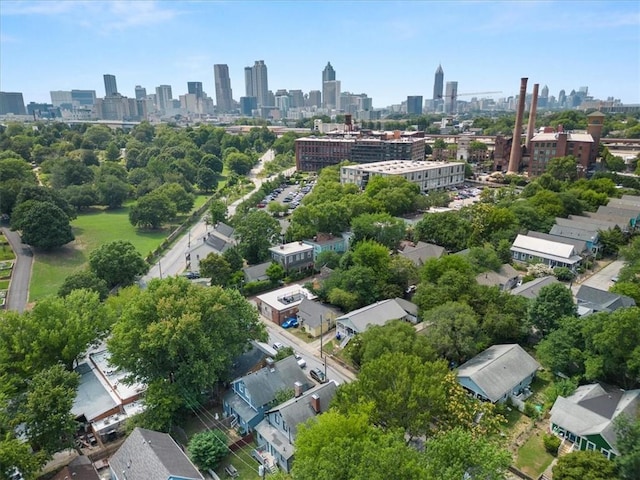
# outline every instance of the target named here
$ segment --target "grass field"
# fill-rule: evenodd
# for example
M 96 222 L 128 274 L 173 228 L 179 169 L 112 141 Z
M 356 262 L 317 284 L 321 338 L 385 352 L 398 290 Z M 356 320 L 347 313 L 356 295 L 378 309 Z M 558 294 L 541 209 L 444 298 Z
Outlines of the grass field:
M 534 434 L 522 445 L 518 451 L 518 455 L 516 463 L 516 467 L 531 476 L 535 478 L 542 474 L 555 458 L 544 449 L 542 433 L 538 431 Z

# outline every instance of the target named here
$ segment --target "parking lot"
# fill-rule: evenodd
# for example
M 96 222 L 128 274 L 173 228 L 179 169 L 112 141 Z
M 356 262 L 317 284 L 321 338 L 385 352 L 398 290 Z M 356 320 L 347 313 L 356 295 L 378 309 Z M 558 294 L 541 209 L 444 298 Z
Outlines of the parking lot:
M 315 184 L 315 179 L 310 179 L 305 182 L 303 186 L 299 185 L 292 185 L 282 184 L 275 190 L 258 204 L 258 208 L 265 208 L 272 202 L 278 202 L 289 207 L 286 213 L 287 215 L 292 213 L 301 204 L 302 200 L 312 189 Z
M 449 205 L 450 208 L 458 209 L 478 202 L 480 198 L 480 195 L 485 187 L 480 186 L 480 187 L 473 186 L 466 184 L 460 188 L 456 191 L 451 191 L 452 200 Z

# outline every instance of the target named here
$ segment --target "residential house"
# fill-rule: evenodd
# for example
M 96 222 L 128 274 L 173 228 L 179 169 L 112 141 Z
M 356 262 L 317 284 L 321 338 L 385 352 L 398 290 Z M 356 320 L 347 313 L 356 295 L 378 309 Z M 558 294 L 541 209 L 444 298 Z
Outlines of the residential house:
M 397 297 L 396 296 L 395 300 L 405 311 L 407 315 L 406 320 L 411 323 L 416 324 L 421 321 L 419 315 L 418 310 L 418 306 L 414 303 L 403 298 Z
M 371 325 L 377 325 L 381 326 L 393 320 L 409 320 L 410 314 L 394 299 L 386 299 L 350 312 L 335 319 L 337 334 L 341 337 L 350 337 L 363 332 Z
M 245 283 L 270 280 L 266 272 L 272 262 L 266 262 L 255 265 L 243 268 L 244 278 Z
M 599 217 L 578 215 L 569 215 L 567 220 L 577 222 L 588 224 L 591 224 L 601 230 L 609 230 L 618 227 L 624 232 L 628 232 L 630 228 L 630 219 L 624 217 L 622 221 L 618 220 L 622 213 L 617 209 L 609 208 L 609 212 L 608 214 L 600 210 L 602 208 L 607 208 L 600 206 L 598 211 Z
M 510 397 L 517 397 L 526 392 L 540 366 L 536 360 L 517 344 L 504 344 L 502 345 L 495 345 L 485 350 L 460 366 L 457 373 L 458 382 L 476 397 L 493 403 L 506 401 Z
M 519 272 L 510 265 L 508 264 L 503 264 L 498 271 L 489 271 L 481 273 L 476 276 L 476 280 L 478 284 L 488 286 L 498 286 L 501 291 L 507 291 L 513 289 L 517 284 L 519 280 Z
M 585 285 L 581 285 L 576 295 L 576 300 L 578 308 L 578 315 L 585 316 L 597 312 L 612 312 L 620 308 L 635 306 L 637 302 L 632 298 L 627 296 L 606 291 Z
M 271 362 L 265 367 L 257 371 L 236 379 L 232 381 L 230 390 L 223 396 L 223 407 L 225 415 L 235 417 L 238 426 L 244 434 L 254 430 L 264 417 L 265 413 L 271 409 L 271 404 L 280 390 L 299 388 L 303 392 L 308 389 L 309 381 L 294 356 L 290 356 L 277 362 Z
M 272 261 L 283 266 L 286 272 L 299 272 L 306 269 L 312 268 L 314 265 L 313 246 L 300 242 L 293 242 L 272 247 L 269 250 L 271 254 Z
M 545 264 L 552 268 L 557 267 L 566 267 L 575 271 L 583 259 L 577 253 L 573 245 L 551 241 L 519 234 L 514 241 L 511 248 L 512 255 L 514 260 L 521 263 L 536 263 L 540 262 Z
M 577 254 L 583 257 L 592 256 L 593 253 L 584 240 L 575 239 L 551 234 L 533 231 L 528 231 L 527 236 L 535 238 L 539 238 L 551 241 L 573 245 Z
M 549 233 L 555 236 L 584 241 L 593 254 L 597 254 L 601 247 L 599 239 L 599 231 L 591 225 L 592 226 L 584 226 L 585 228 L 574 227 L 570 226 L 564 226 L 556 224 L 551 229 Z
M 621 231 L 625 232 L 629 231 L 632 227 L 629 217 L 608 214 L 595 212 L 583 212 L 582 218 L 588 218 L 592 219 L 597 222 L 601 222 L 604 221 L 608 222 L 612 222 L 619 227 Z
M 514 295 L 519 295 L 529 299 L 533 299 L 537 298 L 541 289 L 545 286 L 555 283 L 559 283 L 555 276 L 548 276 L 536 278 L 519 286 L 516 287 L 509 292 Z
M 334 381 L 329 381 L 299 394 L 295 397 L 267 411 L 264 419 L 255 427 L 256 435 L 255 439 L 262 456 L 264 452 L 272 456 L 280 467 L 287 472 L 291 471 L 295 450 L 294 444 L 299 425 L 320 414 L 327 411 L 330 403 L 336 393 L 337 385 Z
M 640 222 L 640 207 L 630 204 L 626 204 L 615 199 L 611 199 L 607 206 L 600 206 L 596 212 L 606 215 L 617 216 L 627 218 L 631 228 L 635 228 Z
M 235 230 L 230 226 L 222 222 L 216 223 L 211 231 L 207 231 L 206 235 L 199 238 L 190 239 L 188 251 L 186 255 L 186 261 L 188 265 L 188 269 L 192 271 L 198 271 L 200 260 L 206 258 L 210 253 L 221 254 L 227 250 L 237 245 L 237 241 L 235 237 Z
M 316 301 L 312 301 L 305 297 L 298 307 L 298 311 L 297 315 L 302 329 L 308 334 L 314 338 L 320 336 L 321 332 L 325 333 L 335 327 L 335 320 L 341 313 L 339 310 Z
M 573 218 L 568 218 L 556 217 L 555 222 L 557 225 L 591 231 L 606 231 L 617 226 L 615 222 L 604 220 L 596 220 L 592 218 L 573 216 Z
M 51 480 L 67 480 L 71 479 L 76 480 L 100 480 L 101 478 L 88 456 L 80 455 L 74 459 L 54 476 Z
M 205 480 L 202 475 L 176 442 L 168 434 L 136 427 L 133 431 L 109 461 L 111 480 Z
M 411 260 L 416 266 L 422 266 L 428 259 L 435 258 L 440 258 L 447 253 L 446 252 L 445 248 L 437 245 L 419 241 L 418 243 L 408 242 L 403 242 L 398 252 L 398 254 Z
M 343 233 L 340 237 L 325 233 L 318 233 L 313 239 L 303 240 L 303 243 L 313 247 L 313 260 L 315 261 L 320 253 L 327 251 L 331 251 L 339 253 L 346 252 L 349 248 L 351 233 Z
M 562 438 L 564 442 L 568 442 L 573 444 L 572 450 L 582 450 L 599 451 L 612 460 L 621 453 L 617 448 L 617 442 L 614 421 L 619 415 L 624 414 L 634 418 L 640 405 L 640 389 L 627 391 L 616 388 L 606 389 L 597 383 L 578 387 L 574 393 L 566 398 L 561 396 L 557 398 L 550 412 L 550 428 L 552 433 Z
M 297 315 L 300 304 L 304 298 L 311 300 L 318 298 L 300 284 L 294 284 L 260 295 L 256 297 L 256 305 L 260 314 L 280 326 L 285 319 Z

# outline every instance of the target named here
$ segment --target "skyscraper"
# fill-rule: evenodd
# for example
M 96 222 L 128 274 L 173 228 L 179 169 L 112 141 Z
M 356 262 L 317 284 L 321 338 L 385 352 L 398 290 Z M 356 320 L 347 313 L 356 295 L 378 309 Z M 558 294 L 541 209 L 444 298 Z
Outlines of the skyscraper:
M 146 98 L 147 93 L 146 92 L 146 88 L 143 87 L 139 85 L 135 85 L 135 96 L 136 100 L 141 100 L 145 98 Z
M 259 106 L 265 106 L 269 105 L 269 96 L 267 67 L 263 60 L 256 60 L 252 70 L 252 85 L 254 95 L 257 99 Z
M 546 85 L 541 89 L 541 94 L 538 100 L 538 107 L 543 108 L 549 107 L 548 106 L 549 89 L 547 85 Z
M 72 103 L 77 105 L 86 106 L 95 105 L 97 96 L 95 90 L 77 90 L 73 89 L 75 90 L 71 90 L 71 95 Z
M 422 115 L 423 103 L 423 96 L 407 96 L 407 114 L 412 115 Z
M 319 107 L 321 106 L 322 95 L 321 91 L 317 90 L 311 90 L 308 95 L 308 106 L 312 106 Z
M 253 87 L 254 86 L 253 81 L 253 68 L 248 66 L 244 68 L 245 78 L 245 97 L 256 97 Z
M 444 113 L 451 114 L 456 113 L 457 109 L 457 97 L 458 81 L 451 81 L 446 83 L 445 93 L 444 100 Z
M 326 89 L 332 89 L 332 86 L 325 86 L 326 82 L 330 82 L 335 81 L 336 77 L 335 71 L 329 61 L 323 70 L 322 75 L 322 106 L 328 109 L 327 105 L 328 101 L 335 107 L 336 104 L 335 97 L 332 99 L 328 99 L 327 94 L 329 93 Z
M 443 99 L 443 85 L 444 73 L 440 64 L 435 73 L 434 85 L 433 92 L 433 99 L 434 101 Z
M 341 86 L 341 82 L 336 80 L 326 81 L 323 84 L 323 104 L 324 108 L 331 109 L 340 109 Z
M 161 85 L 156 88 L 156 106 L 159 110 L 164 111 L 172 108 L 172 91 L 170 85 Z
M 229 74 L 228 65 L 224 64 L 215 64 L 214 69 L 215 89 L 217 110 L 220 112 L 229 112 L 233 110 L 233 104 L 232 91 Z
M 8 114 L 21 115 L 26 115 L 26 111 L 22 92 L 0 92 L 0 115 Z
M 118 94 L 116 79 L 115 75 L 107 74 L 103 74 L 105 89 L 105 96 L 108 97 L 114 96 Z
M 202 99 L 203 97 L 203 86 L 202 82 L 189 82 L 187 83 L 188 89 L 188 94 L 191 94 L 195 95 L 197 99 Z

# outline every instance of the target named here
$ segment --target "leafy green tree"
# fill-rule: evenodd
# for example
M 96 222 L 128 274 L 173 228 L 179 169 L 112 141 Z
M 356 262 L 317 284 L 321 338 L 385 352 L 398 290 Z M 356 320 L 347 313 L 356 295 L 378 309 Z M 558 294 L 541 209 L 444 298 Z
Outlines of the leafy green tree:
M 32 480 L 36 479 L 47 458 L 46 454 L 42 451 L 33 454 L 28 443 L 13 437 L 9 434 L 3 434 L 0 438 L 0 475 L 3 478 L 10 478 L 14 468 L 18 469 L 26 480 Z
M 288 346 L 278 349 L 274 358 L 275 361 L 278 361 L 293 355 L 295 353 L 292 347 Z M 292 397 L 287 397 L 290 398 Z M 283 402 L 278 402 L 281 403 Z M 276 405 L 278 404 L 273 404 Z
M 107 126 L 101 125 L 91 125 L 85 130 L 83 137 L 83 148 L 96 148 L 100 150 L 106 149 L 109 142 L 112 140 L 113 136 L 111 130 Z
M 99 180 L 96 184 L 96 189 L 98 193 L 99 200 L 101 205 L 105 205 L 111 209 L 116 209 L 122 207 L 122 204 L 128 199 L 131 190 L 129 185 L 124 181 L 113 175 L 106 175 Z
M 278 263 L 274 262 L 270 264 L 266 271 L 267 276 L 269 277 L 270 281 L 274 283 L 279 281 L 283 279 L 285 275 L 285 271 L 283 266 Z
M 512 460 L 510 453 L 488 438 L 475 438 L 471 433 L 460 428 L 455 428 L 452 430 L 443 432 L 428 440 L 425 447 L 426 468 L 425 472 L 428 479 L 457 480 L 468 478 L 480 478 L 490 480 L 499 480 L 503 479 Z
M 26 399 L 21 416 L 26 426 L 26 434 L 32 446 L 37 450 L 42 449 L 50 456 L 57 452 L 66 448 L 72 448 L 74 444 L 74 436 L 78 427 L 71 410 L 79 383 L 79 374 L 67 371 L 60 365 L 55 365 L 35 374 L 27 390 Z
M 575 181 L 577 178 L 577 162 L 574 156 L 567 156 L 563 157 L 559 157 L 553 158 L 547 163 L 546 172 L 553 177 L 562 181 Z
M 315 266 L 316 270 L 320 270 L 324 266 L 331 269 L 334 269 L 339 266 L 339 262 L 342 254 L 335 251 L 327 250 L 322 252 L 316 257 Z
M 146 383 L 157 390 L 152 403 L 147 396 L 146 402 L 157 409 L 167 401 L 172 406 L 162 423 L 169 427 L 176 413 L 188 406 L 192 408 L 202 402 L 202 392 L 211 391 L 220 380 L 227 380 L 227 373 L 235 358 L 243 352 L 252 339 L 266 340 L 264 328 L 258 319 L 257 312 L 235 289 L 223 289 L 217 286 L 205 287 L 192 284 L 184 278 L 171 277 L 163 280 L 152 280 L 144 291 L 134 286 L 125 289 L 113 300 L 119 311 L 119 317 L 112 329 L 112 335 L 108 343 L 112 363 L 131 372 L 130 379 Z M 167 389 L 168 398 L 164 393 Z
M 345 414 L 329 411 L 300 426 L 296 440 L 296 459 L 293 469 L 293 477 L 297 480 L 329 479 L 334 480 L 383 480 L 392 478 L 413 479 L 427 479 L 423 472 L 424 458 L 418 451 L 405 444 L 402 433 L 397 431 L 385 431 L 372 425 L 365 411 L 351 412 Z
M 92 182 L 94 176 L 92 170 L 80 161 L 66 158 L 68 159 L 59 159 L 54 165 L 51 171 L 50 179 L 52 188 L 61 189 L 71 185 L 80 185 L 90 183 Z
M 231 268 L 232 272 L 238 272 L 243 268 L 244 264 L 244 260 L 240 252 L 239 248 L 235 247 L 232 247 L 223 252 L 222 256 L 226 259 L 229 264 Z
M 106 150 L 105 151 L 105 160 L 113 162 L 118 161 L 120 158 L 120 150 L 114 142 L 110 142 L 107 146 Z
M 118 285 L 123 286 L 130 285 L 134 280 L 136 276 L 145 273 L 148 267 L 142 256 L 137 251 L 130 241 L 117 240 L 103 245 L 91 252 L 89 256 L 89 262 L 90 268 L 95 274 L 99 278 L 105 281 L 108 287 L 112 288 Z
M 217 188 L 218 184 L 218 177 L 216 173 L 210 168 L 206 167 L 200 167 L 197 172 L 196 182 L 201 190 L 205 192 L 209 192 L 213 191 Z
M 274 399 L 270 403 L 268 407 L 273 408 L 295 397 L 295 392 L 293 388 L 285 388 L 280 390 L 275 393 Z
M 577 316 L 577 308 L 573 301 L 573 297 L 571 292 L 567 287 L 560 283 L 555 283 L 543 287 L 536 298 L 531 305 L 528 316 L 531 323 L 542 335 L 546 335 L 557 328 L 559 319 L 566 316 Z
M 553 468 L 553 476 L 554 480 L 609 480 L 616 477 L 616 473 L 615 464 L 609 460 L 599 452 L 595 451 L 576 451 L 560 457 L 557 463 Z
M 202 431 L 194 435 L 189 442 L 188 447 L 189 454 L 193 462 L 203 471 L 209 469 L 214 470 L 219 464 L 222 459 L 228 454 L 229 450 L 227 445 L 228 441 L 226 434 L 219 429 Z
M 65 297 L 75 290 L 84 289 L 96 292 L 101 300 L 103 300 L 107 298 L 109 291 L 106 282 L 98 277 L 92 270 L 82 270 L 66 277 L 65 280 L 58 290 L 58 296 Z
M 78 211 L 86 209 L 98 203 L 98 197 L 97 192 L 93 186 L 94 185 L 71 185 L 62 191 L 63 196 L 71 206 L 75 207 Z
M 406 227 L 403 221 L 385 213 L 379 213 L 375 214 L 364 214 L 354 218 L 351 221 L 351 227 L 353 234 L 353 244 L 363 240 L 373 240 L 383 245 L 389 249 L 396 249 L 399 243 L 405 236 Z
M 228 261 L 222 256 L 211 252 L 209 255 L 200 261 L 199 266 L 201 275 L 211 279 L 211 285 L 215 285 L 226 286 L 229 282 L 232 272 L 231 266 L 230 266 Z
M 215 200 L 211 202 L 208 212 L 209 212 L 210 217 L 212 225 L 220 222 L 225 222 L 227 219 L 227 207 L 224 202 L 219 200 Z
M 603 255 L 617 255 L 620 248 L 627 244 L 628 241 L 625 235 L 617 225 L 614 228 L 606 230 L 599 230 L 599 238 L 603 247 L 602 251 Z
M 617 417 L 614 421 L 614 425 L 616 434 L 616 445 L 621 455 L 615 458 L 615 463 L 618 468 L 619 475 L 624 480 L 631 480 L 635 479 L 640 471 L 640 418 L 637 414 L 635 418 L 631 418 L 627 415 L 623 414 Z
M 225 161 L 229 169 L 239 175 L 245 175 L 249 173 L 254 164 L 254 162 L 249 155 L 243 153 L 235 152 L 231 153 L 225 157 Z
M 75 238 L 72 232 L 68 215 L 53 203 L 33 200 L 29 200 L 21 203 L 15 208 L 11 220 L 11 226 L 12 230 L 20 230 L 23 242 L 37 248 L 41 248 L 47 250 L 59 247 L 73 241 Z
M 442 246 L 452 252 L 457 252 L 466 248 L 471 234 L 471 224 L 457 212 L 441 212 L 427 214 L 416 224 L 414 232 L 415 239 L 418 240 Z
M 590 321 L 587 319 L 580 319 L 573 317 L 566 317 L 560 319 L 558 324 L 559 328 L 551 332 L 540 341 L 536 348 L 538 358 L 542 364 L 553 372 L 560 372 L 568 376 L 583 375 L 585 368 L 584 364 L 585 358 L 585 341 L 583 333 L 583 320 Z
M 176 206 L 178 213 L 188 213 L 193 207 L 195 199 L 193 195 L 189 193 L 178 183 L 168 183 L 161 186 L 157 191 L 158 194 L 166 195 Z
M 281 229 L 279 223 L 266 212 L 256 210 L 248 213 L 236 221 L 236 226 L 235 235 L 239 242 L 239 247 L 244 257 L 249 264 L 256 264 L 261 262 L 269 257 L 269 249 L 277 239 Z
M 175 204 L 167 195 L 160 192 L 151 192 L 138 199 L 137 203 L 131 207 L 129 214 L 130 223 L 135 226 L 156 229 L 175 217 L 177 213 L 177 208 Z
M 16 200 L 16 205 L 31 200 L 43 202 L 53 203 L 65 213 L 70 220 L 76 219 L 76 210 L 71 206 L 68 203 L 60 193 L 52 189 L 36 185 L 24 184 Z
M 502 265 L 501 261 L 498 257 L 496 251 L 491 244 L 486 244 L 482 247 L 471 247 L 467 257 L 477 273 L 489 271 L 498 271 Z

